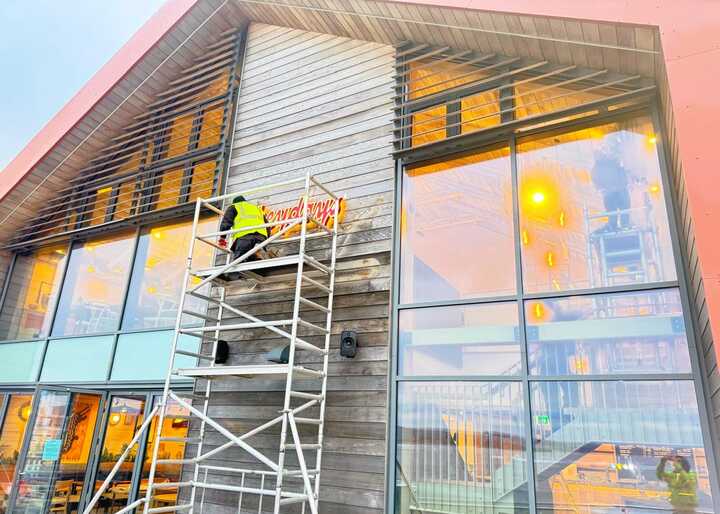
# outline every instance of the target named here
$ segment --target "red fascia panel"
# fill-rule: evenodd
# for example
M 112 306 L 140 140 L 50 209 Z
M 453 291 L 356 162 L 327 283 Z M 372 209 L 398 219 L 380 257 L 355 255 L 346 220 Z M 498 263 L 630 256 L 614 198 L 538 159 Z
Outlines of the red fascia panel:
M 168 0 L 131 38 L 30 141 L 23 149 L 6 167 L 0 174 L 0 201 L 55 147 L 58 142 L 90 112 L 112 89 L 199 0 Z

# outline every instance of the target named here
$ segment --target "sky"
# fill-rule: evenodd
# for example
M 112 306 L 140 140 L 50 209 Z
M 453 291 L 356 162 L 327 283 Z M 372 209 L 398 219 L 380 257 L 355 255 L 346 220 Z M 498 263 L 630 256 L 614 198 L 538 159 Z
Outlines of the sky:
M 32 138 L 63 106 L 161 6 L 164 0 L 0 0 L 0 93 L 0 171 L 4 168 Z

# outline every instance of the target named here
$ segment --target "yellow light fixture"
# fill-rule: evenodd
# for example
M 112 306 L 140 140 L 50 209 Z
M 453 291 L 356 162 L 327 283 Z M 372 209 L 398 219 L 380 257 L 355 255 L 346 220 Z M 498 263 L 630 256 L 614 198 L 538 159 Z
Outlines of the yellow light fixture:
M 20 406 L 18 410 L 18 416 L 23 422 L 27 422 L 30 416 L 31 412 L 31 402 L 27 402 Z
M 555 263 L 555 259 L 554 254 L 551 250 L 546 253 L 545 259 L 548 266 L 549 267 L 554 267 Z
M 154 286 L 150 286 L 147 288 L 147 292 L 150 294 L 154 294 L 158 291 L 157 290 Z
M 651 184 L 649 187 L 649 192 L 653 194 L 657 194 L 659 193 L 661 189 L 659 185 L 660 184 Z
M 558 222 L 560 227 L 565 227 L 566 221 L 565 211 L 561 211 L 558 218 Z
M 521 233 L 521 240 L 523 245 L 528 245 L 529 243 L 529 235 L 527 230 L 525 229 L 523 229 Z
M 110 425 L 114 426 L 116 425 L 120 422 L 121 418 L 121 414 L 119 413 L 112 413 L 110 416 L 109 421 Z
M 532 193 L 531 198 L 532 202 L 536 204 L 540 204 L 544 202 L 546 198 L 544 193 L 541 191 L 536 191 Z
M 533 304 L 532 310 L 533 314 L 536 319 L 537 320 L 541 320 L 544 318 L 545 314 L 545 309 L 543 303 L 539 302 Z
M 94 273 L 96 270 L 94 266 L 93 265 L 89 265 L 87 268 L 87 272 L 90 273 Z
M 657 137 L 653 134 L 648 136 L 648 142 L 653 145 L 657 143 Z
M 55 252 L 56 253 L 60 255 L 66 255 L 66 251 L 63 249 L 56 249 Z
M 152 236 L 156 239 L 160 239 L 163 237 L 163 233 L 159 230 L 158 229 L 155 229 L 151 230 L 151 232 Z
M 99 195 L 109 193 L 112 191 L 112 187 L 111 186 L 107 186 L 109 187 L 102 188 L 97 191 L 98 196 Z

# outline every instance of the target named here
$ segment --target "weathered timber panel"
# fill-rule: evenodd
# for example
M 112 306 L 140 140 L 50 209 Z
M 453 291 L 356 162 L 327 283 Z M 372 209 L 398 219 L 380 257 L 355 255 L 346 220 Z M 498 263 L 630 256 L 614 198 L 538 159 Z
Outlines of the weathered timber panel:
M 386 435 L 391 226 L 393 213 L 394 163 L 392 156 L 393 49 L 385 45 L 255 23 L 250 27 L 228 179 L 228 192 L 241 192 L 252 187 L 303 176 L 308 170 L 333 191 L 347 198 L 347 209 L 339 241 L 322 470 L 320 512 L 330 514 L 382 513 Z M 282 405 L 285 380 L 216 379 L 209 414 L 239 435 L 275 417 Z M 229 301 L 243 310 L 264 319 L 291 318 L 294 279 L 251 286 L 239 281 L 226 289 Z M 270 331 L 259 329 L 225 333 L 231 344 L 230 364 L 266 363 L 265 352 L 287 342 Z M 238 494 L 208 490 L 204 496 L 205 509 L 214 513 L 237 512 Z M 297 204 L 302 187 L 290 186 L 262 197 L 248 195 L 249 199 L 275 207 Z M 278 458 L 280 425 L 247 440 L 274 461 Z M 252 456 L 234 446 L 207 463 L 220 466 L 255 467 Z M 361 347 L 355 360 L 339 356 L 339 333 L 347 328 L 358 332 Z M 327 256 L 329 241 L 308 241 L 312 253 L 321 258 Z M 220 472 L 209 476 L 219 483 L 239 484 L 238 476 Z M 212 430 L 204 448 L 208 451 L 226 441 Z M 325 319 L 322 312 L 301 310 L 304 319 L 315 323 Z M 298 351 L 298 362 L 320 364 L 319 356 Z M 245 496 L 242 509 L 258 510 L 257 497 Z M 315 435 L 317 426 L 300 426 L 301 437 Z M 317 390 L 317 383 L 299 381 L 297 389 Z M 262 511 L 272 510 L 272 498 L 264 497 Z M 320 345 L 321 337 L 301 333 L 302 337 Z M 310 467 L 314 466 L 314 451 L 305 452 Z M 299 512 L 299 506 L 287 506 L 282 512 Z M 297 458 L 289 453 L 286 462 L 293 466 Z M 304 295 L 312 300 L 316 295 L 310 290 Z M 198 391 L 205 386 L 204 381 L 197 381 Z M 246 484 L 260 484 L 259 480 L 246 480 Z M 240 320 L 226 317 L 228 323 Z

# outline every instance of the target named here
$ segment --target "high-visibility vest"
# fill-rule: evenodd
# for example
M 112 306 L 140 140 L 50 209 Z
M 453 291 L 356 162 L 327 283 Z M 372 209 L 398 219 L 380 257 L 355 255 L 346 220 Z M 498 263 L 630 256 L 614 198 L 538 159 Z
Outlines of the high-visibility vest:
M 255 227 L 265 224 L 263 212 L 258 206 L 246 201 L 242 201 L 233 204 L 237 212 L 234 221 L 233 230 L 237 230 L 246 227 Z M 253 233 L 258 233 L 266 237 L 268 236 L 267 228 L 250 228 L 252 229 L 237 232 L 233 234 L 234 239 Z

